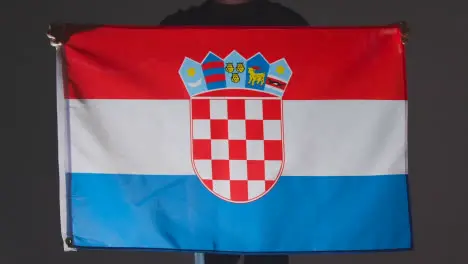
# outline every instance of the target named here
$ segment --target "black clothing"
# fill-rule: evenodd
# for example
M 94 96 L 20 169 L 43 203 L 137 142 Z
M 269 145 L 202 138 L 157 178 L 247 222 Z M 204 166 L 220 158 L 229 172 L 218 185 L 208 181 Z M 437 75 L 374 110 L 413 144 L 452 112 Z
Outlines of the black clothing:
M 169 26 L 308 26 L 307 21 L 295 12 L 277 3 L 273 3 L 266 0 L 255 0 L 244 4 L 230 5 L 217 3 L 213 1 L 206 1 L 201 5 L 196 7 L 192 7 L 184 11 L 180 10 L 174 14 L 170 15 L 159 24 Z M 244 257 L 244 264 L 288 264 L 288 255 L 271 255 L 267 256 L 259 255 L 248 255 Z M 212 254 L 205 254 L 205 264 L 236 264 L 241 256 L 238 255 Z
M 222 4 L 212 1 L 207 1 L 199 6 L 191 7 L 185 11 L 180 10 L 174 14 L 168 16 L 160 23 L 161 25 L 182 26 L 194 25 L 195 26 L 304 26 L 308 25 L 307 21 L 298 14 L 290 9 L 285 7 L 280 4 L 271 2 L 266 0 L 257 0 L 241 4 L 233 5 Z

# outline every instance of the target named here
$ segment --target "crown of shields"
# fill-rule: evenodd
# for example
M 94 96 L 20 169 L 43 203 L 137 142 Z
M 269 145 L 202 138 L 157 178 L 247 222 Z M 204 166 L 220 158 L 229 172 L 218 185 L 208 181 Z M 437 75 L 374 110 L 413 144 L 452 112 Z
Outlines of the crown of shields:
M 218 197 L 231 202 L 242 203 L 253 201 L 263 196 L 271 190 L 281 175 L 284 163 L 282 96 L 291 77 L 292 73 L 285 59 L 279 60 L 271 64 L 259 53 L 247 60 L 234 50 L 230 55 L 223 59 L 210 52 L 200 64 L 186 57 L 179 71 L 182 80 L 191 98 L 191 127 L 192 161 L 195 172 L 205 186 Z

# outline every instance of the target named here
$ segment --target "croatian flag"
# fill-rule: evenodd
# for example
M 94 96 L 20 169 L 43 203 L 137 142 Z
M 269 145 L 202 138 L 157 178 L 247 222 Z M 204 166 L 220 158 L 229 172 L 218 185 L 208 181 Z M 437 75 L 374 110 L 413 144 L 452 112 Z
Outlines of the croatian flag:
M 399 26 L 345 28 L 194 28 L 102 26 L 74 34 L 57 51 L 57 82 L 59 155 L 62 231 L 66 251 L 94 248 L 139 249 L 205 252 L 270 253 L 303 253 L 308 252 L 407 249 L 412 247 L 407 187 L 407 118 L 404 50 Z M 273 35 L 279 41 L 271 41 Z

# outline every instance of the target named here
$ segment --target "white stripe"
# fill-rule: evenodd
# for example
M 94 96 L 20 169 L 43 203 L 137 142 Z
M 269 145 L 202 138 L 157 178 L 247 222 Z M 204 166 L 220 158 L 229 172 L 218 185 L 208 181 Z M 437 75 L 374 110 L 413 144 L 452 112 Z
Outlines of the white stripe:
M 282 90 L 274 86 L 266 84 L 265 87 L 266 87 L 275 91 L 282 93 L 284 93 L 284 90 Z
M 67 182 L 67 172 L 70 172 L 69 155 L 69 145 L 68 143 L 69 135 L 67 119 L 67 102 L 64 96 L 64 88 L 62 56 L 62 47 L 57 45 L 56 50 L 56 89 L 57 111 L 57 129 L 58 151 L 58 163 L 59 185 L 59 194 L 60 216 L 61 234 L 63 243 L 64 251 L 76 251 L 69 247 L 65 242 L 68 232 L 68 215 Z
M 284 101 L 284 126 L 286 163 L 282 175 L 299 176 L 381 175 L 406 173 L 406 101 L 358 101 L 333 100 L 329 101 Z M 71 100 L 72 171 L 77 172 L 179 175 L 194 174 L 191 161 L 190 148 L 190 135 L 189 100 Z
M 324 101 L 311 102 L 305 101 L 285 101 L 283 110 L 284 120 L 285 148 L 286 165 L 282 175 L 367 175 L 400 174 L 406 173 L 406 101 Z

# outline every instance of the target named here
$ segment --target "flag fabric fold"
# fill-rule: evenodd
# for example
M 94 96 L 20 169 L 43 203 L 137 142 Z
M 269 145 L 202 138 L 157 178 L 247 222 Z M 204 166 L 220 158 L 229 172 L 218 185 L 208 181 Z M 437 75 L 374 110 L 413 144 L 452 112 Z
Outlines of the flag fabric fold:
M 349 251 L 407 249 L 411 247 L 411 234 L 407 184 L 407 99 L 404 50 L 398 26 L 333 28 L 194 28 L 101 26 L 92 30 L 76 33 L 60 48 L 57 56 L 59 160 L 60 165 L 62 236 L 71 241 L 66 249 L 95 248 L 167 250 L 205 252 L 270 253 L 300 253 L 326 251 Z

